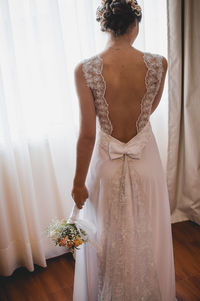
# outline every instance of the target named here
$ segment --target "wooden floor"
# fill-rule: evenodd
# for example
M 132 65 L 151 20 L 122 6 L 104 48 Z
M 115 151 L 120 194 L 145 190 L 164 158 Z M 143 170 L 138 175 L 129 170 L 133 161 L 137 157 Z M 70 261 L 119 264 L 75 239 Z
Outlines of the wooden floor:
M 74 260 L 70 253 L 55 258 L 47 260 L 47 267 L 43 268 L 36 265 L 34 272 L 29 272 L 24 268 L 20 268 L 15 271 L 12 276 L 6 277 L 0 277 L 0 301 L 72 301 L 73 282 L 74 272 Z M 175 262 L 177 295 L 178 301 L 200 301 L 200 226 L 190 221 L 183 222 L 172 224 L 173 241 Z
M 173 243 L 174 249 L 175 264 L 176 280 L 176 288 L 178 301 L 200 301 L 200 226 L 190 221 L 186 221 L 188 222 L 183 222 L 172 224 Z

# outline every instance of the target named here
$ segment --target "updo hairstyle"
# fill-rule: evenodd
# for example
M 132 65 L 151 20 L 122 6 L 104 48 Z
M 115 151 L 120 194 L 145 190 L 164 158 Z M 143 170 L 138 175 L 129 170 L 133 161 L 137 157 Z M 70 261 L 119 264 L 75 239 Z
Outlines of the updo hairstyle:
M 97 16 L 96 20 L 100 23 L 102 32 L 103 31 L 107 31 L 112 32 L 115 36 L 119 36 L 124 34 L 128 31 L 129 26 L 135 22 L 135 20 L 141 21 L 142 15 L 136 15 L 132 8 L 131 3 L 125 0 L 105 0 L 101 3 L 103 4 L 97 8 Z

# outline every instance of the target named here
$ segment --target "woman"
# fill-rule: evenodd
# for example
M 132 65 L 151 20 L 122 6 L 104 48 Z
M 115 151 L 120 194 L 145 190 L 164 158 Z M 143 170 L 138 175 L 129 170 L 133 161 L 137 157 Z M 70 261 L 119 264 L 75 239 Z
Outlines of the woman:
M 75 68 L 75 79 L 80 106 L 81 118 L 80 132 L 77 145 L 77 155 L 76 170 L 73 185 L 72 196 L 79 209 L 79 216 L 95 225 L 97 247 L 93 248 L 90 243 L 81 246 L 80 250 L 76 252 L 76 260 L 74 284 L 74 301 L 136 301 L 140 300 L 157 301 L 175 301 L 175 279 L 169 203 L 165 178 L 156 142 L 151 127 L 149 118 L 159 104 L 163 90 L 167 67 L 167 60 L 162 56 L 145 52 L 143 53 L 132 46 L 138 34 L 141 17 L 141 9 L 135 0 L 104 0 L 97 11 L 97 19 L 101 25 L 101 29 L 109 34 L 109 40 L 105 51 L 82 62 Z M 98 130 L 96 135 L 96 115 L 98 123 Z

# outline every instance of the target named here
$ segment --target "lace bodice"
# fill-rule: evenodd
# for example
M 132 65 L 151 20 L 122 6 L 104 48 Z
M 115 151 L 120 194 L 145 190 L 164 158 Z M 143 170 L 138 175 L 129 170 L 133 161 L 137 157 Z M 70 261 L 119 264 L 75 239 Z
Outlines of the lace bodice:
M 110 135 L 112 134 L 113 128 L 112 124 L 109 118 L 109 111 L 108 104 L 105 98 L 106 83 L 102 74 L 103 64 L 103 60 L 98 54 L 92 57 L 85 60 L 82 65 L 84 76 L 86 80 L 87 86 L 91 89 L 94 99 L 95 104 L 95 108 L 101 130 Z M 141 101 L 141 111 L 136 123 L 137 132 L 140 132 L 148 122 L 150 117 L 152 104 L 158 92 L 163 72 L 162 56 L 157 54 L 153 54 L 146 51 L 143 55 L 144 61 L 147 67 L 147 72 L 145 78 L 146 91 Z

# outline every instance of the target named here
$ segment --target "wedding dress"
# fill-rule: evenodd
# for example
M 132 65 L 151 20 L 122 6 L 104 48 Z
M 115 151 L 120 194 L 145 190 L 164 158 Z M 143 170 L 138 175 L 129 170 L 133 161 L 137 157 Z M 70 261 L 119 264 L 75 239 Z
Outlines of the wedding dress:
M 109 118 L 109 108 L 105 98 L 106 83 L 102 74 L 103 60 L 98 54 L 84 61 L 82 67 L 86 82 L 92 91 L 94 99 L 98 125 L 97 137 L 86 181 L 89 194 L 84 206 L 79 212 L 79 217 L 86 220 L 96 227 L 96 232 L 93 238 L 96 248 L 88 242 L 80 247 L 76 252 L 73 301 L 175 301 L 175 277 L 169 201 L 165 177 L 158 149 L 149 119 L 153 101 L 159 89 L 163 71 L 162 56 L 145 52 L 143 58 L 148 70 L 145 77 L 146 91 L 141 103 L 141 111 L 136 123 L 137 133 L 128 143 L 123 143 L 112 136 L 113 127 Z

